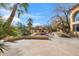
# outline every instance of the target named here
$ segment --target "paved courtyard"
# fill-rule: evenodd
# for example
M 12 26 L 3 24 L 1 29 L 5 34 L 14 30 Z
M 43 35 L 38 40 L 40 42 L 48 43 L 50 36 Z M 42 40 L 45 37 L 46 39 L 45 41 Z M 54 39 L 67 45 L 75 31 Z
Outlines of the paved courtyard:
M 77 38 L 63 38 L 57 37 L 59 38 L 55 37 L 57 38 L 53 38 L 50 40 L 28 40 L 22 39 L 24 40 L 19 40 L 13 43 L 9 42 L 6 42 L 6 45 L 10 46 L 9 47 L 8 51 L 5 51 L 5 54 L 1 54 L 7 56 L 60 56 L 58 55 L 62 56 L 65 55 L 72 56 L 70 55 L 79 56 L 79 39 Z

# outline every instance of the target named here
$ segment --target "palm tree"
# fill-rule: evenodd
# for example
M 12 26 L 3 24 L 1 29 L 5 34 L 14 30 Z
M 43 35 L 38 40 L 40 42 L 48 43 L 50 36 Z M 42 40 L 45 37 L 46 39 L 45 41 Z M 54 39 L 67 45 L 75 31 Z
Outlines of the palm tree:
M 5 30 L 8 34 L 10 31 L 10 26 L 15 16 L 16 12 L 18 12 L 18 17 L 20 17 L 20 15 L 26 12 L 27 12 L 28 3 L 27 5 L 27 3 L 15 3 L 13 6 L 12 11 L 9 17 L 3 26 L 4 29 L 7 29 Z
M 26 13 L 27 11 L 28 4 L 26 3 L 16 3 L 13 5 L 13 9 L 8 19 L 7 20 L 9 26 L 10 26 L 12 22 L 14 17 L 15 17 L 16 11 L 18 11 L 18 17 L 21 17 L 19 16 L 25 12 L 23 11 L 25 10 Z M 22 9 L 24 8 L 24 10 Z

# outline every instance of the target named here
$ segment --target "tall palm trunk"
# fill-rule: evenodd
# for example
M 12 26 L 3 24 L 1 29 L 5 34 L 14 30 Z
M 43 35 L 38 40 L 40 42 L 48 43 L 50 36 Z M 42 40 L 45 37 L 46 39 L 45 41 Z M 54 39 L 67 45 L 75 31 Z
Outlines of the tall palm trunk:
M 16 12 L 17 8 L 17 4 L 14 4 L 13 9 L 11 13 L 11 14 L 7 20 L 4 24 L 3 26 L 4 32 L 8 34 L 8 35 L 11 34 L 10 26 L 12 22 Z
M 12 22 L 16 12 L 17 8 L 17 4 L 14 4 L 13 9 L 11 13 L 11 14 L 7 20 L 8 24 L 8 26 L 10 26 Z

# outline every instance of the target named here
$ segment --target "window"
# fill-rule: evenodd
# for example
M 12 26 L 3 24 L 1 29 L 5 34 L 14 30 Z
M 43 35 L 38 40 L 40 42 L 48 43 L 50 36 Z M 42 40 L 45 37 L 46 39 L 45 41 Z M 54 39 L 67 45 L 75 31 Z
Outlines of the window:
M 79 21 L 79 11 L 75 17 L 75 21 Z
M 74 27 L 74 29 L 75 31 L 79 31 L 79 24 L 76 24 Z

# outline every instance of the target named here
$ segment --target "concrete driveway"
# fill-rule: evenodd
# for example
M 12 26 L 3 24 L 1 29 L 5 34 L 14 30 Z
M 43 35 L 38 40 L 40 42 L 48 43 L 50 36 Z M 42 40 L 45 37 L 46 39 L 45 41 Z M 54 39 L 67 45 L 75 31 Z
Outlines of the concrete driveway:
M 69 56 L 73 56 L 71 55 L 75 56 L 79 56 L 79 42 L 78 38 L 61 38 L 57 37 L 59 38 L 52 38 L 52 40 L 26 40 L 22 39 L 24 40 L 19 40 L 14 43 L 8 42 L 6 42 L 6 45 L 10 46 L 9 47 L 8 51 L 6 51 L 4 52 L 6 53 L 1 55 L 10 56 L 64 56 L 62 55 Z

